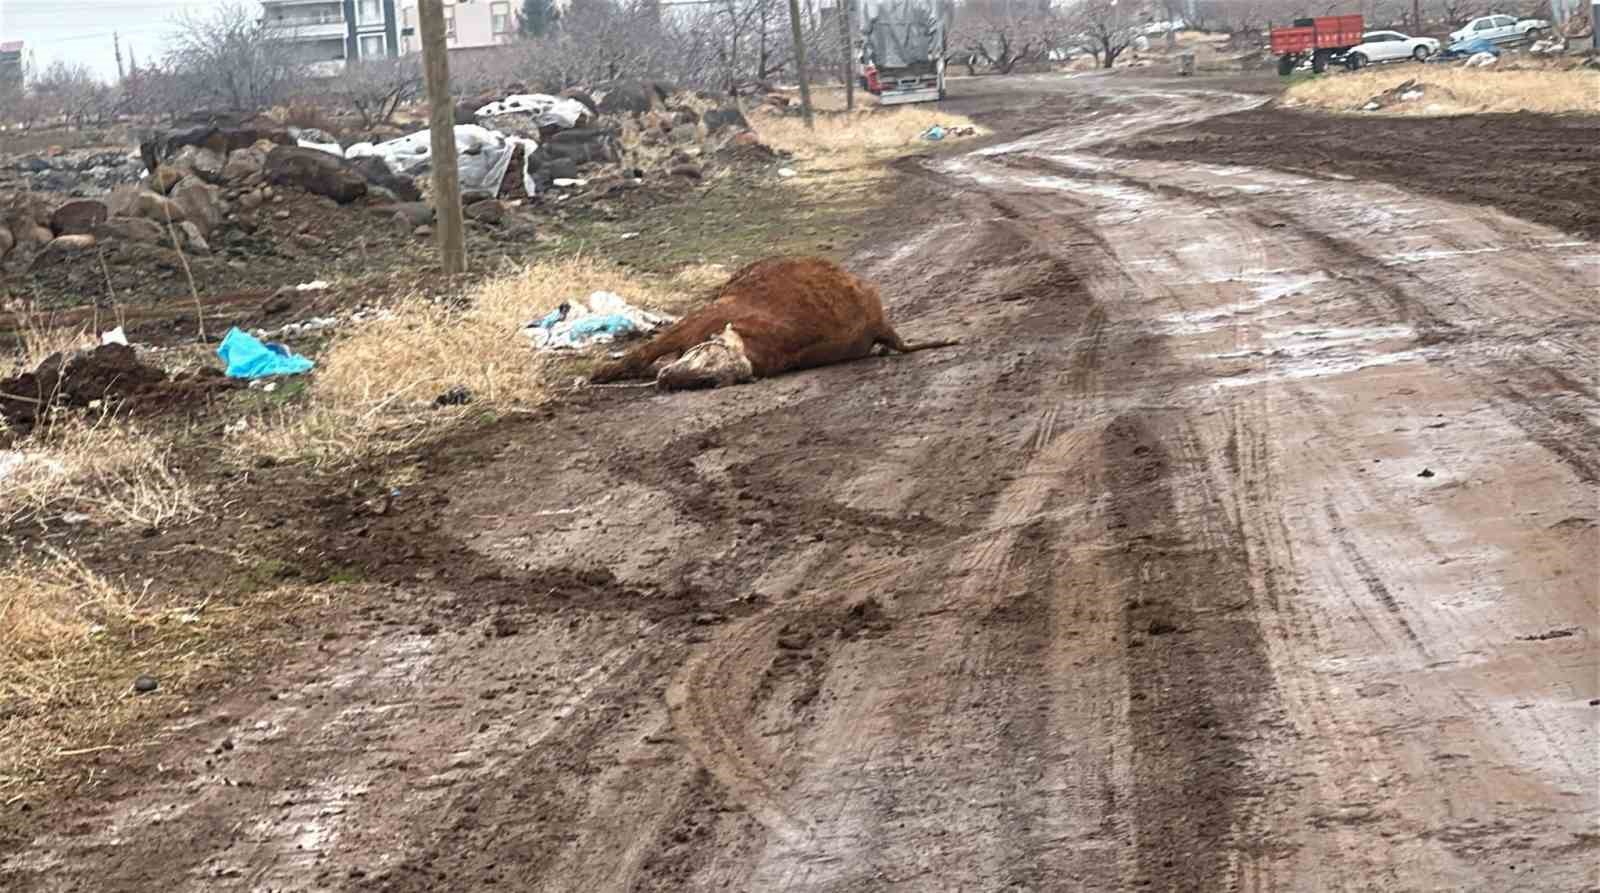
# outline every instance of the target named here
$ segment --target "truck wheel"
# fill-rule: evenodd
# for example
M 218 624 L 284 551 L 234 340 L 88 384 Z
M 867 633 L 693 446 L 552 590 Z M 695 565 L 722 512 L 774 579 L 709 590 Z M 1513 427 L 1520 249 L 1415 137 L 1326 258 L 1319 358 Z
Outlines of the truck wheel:
M 1287 76 L 1291 75 L 1295 68 L 1297 63 L 1296 59 L 1289 55 L 1284 55 L 1279 57 L 1277 69 L 1280 76 Z
M 1369 64 L 1367 59 L 1362 53 L 1351 53 L 1346 60 L 1346 66 L 1351 71 L 1356 71 Z
M 1417 46 L 1413 53 L 1413 58 L 1418 62 L 1424 62 L 1428 59 L 1430 52 L 1426 46 Z
M 1325 72 L 1327 65 L 1327 54 L 1319 52 L 1313 55 L 1312 64 L 1312 69 L 1314 73 L 1320 74 Z

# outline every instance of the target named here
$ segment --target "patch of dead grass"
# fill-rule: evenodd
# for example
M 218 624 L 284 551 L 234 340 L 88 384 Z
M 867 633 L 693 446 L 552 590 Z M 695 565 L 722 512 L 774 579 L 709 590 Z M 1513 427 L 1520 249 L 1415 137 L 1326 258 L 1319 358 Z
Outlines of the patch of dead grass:
M 262 634 L 285 611 L 331 600 L 331 591 L 280 589 L 258 596 L 247 606 L 163 598 L 157 583 L 105 578 L 74 558 L 53 551 L 0 565 L 0 801 L 26 795 L 32 787 L 55 780 L 63 761 L 86 754 L 135 748 L 153 743 L 130 739 L 130 729 L 142 720 L 171 710 L 175 698 L 187 696 L 201 680 L 218 670 L 263 654 L 273 643 Z M 136 694 L 132 684 L 139 675 L 151 675 L 160 685 L 155 693 Z
M 41 427 L 10 450 L 0 451 L 0 522 L 7 525 L 71 514 L 82 515 L 85 520 L 156 527 L 193 520 L 201 514 L 200 502 L 193 486 L 172 460 L 170 441 L 109 417 L 93 420 L 63 420 Z
M 560 355 L 539 354 L 519 331 L 530 321 L 541 318 L 568 300 L 585 298 L 594 291 L 613 291 L 635 305 L 672 314 L 681 314 L 714 279 L 711 271 L 691 269 L 672 279 L 647 278 L 591 256 L 578 255 L 531 265 L 481 283 L 460 302 L 443 302 L 420 296 L 403 297 L 388 308 L 390 315 L 338 333 L 319 356 L 304 402 L 264 409 L 229 437 L 230 454 L 247 465 L 266 455 L 278 460 L 310 458 L 322 463 L 338 463 L 411 445 L 466 414 L 525 408 L 542 403 L 562 378 L 581 372 L 581 364 Z M 436 397 L 458 387 L 471 393 L 472 403 L 462 408 L 431 409 Z
M 980 134 L 985 132 L 966 117 L 949 113 L 932 103 L 881 108 L 868 96 L 869 105 L 858 104 L 857 112 L 816 115 L 814 129 L 807 129 L 799 116 L 755 115 L 751 124 L 762 141 L 778 149 L 792 153 L 797 160 L 825 168 L 822 172 L 836 179 L 855 179 L 881 176 L 885 173 L 879 163 L 915 147 L 936 145 L 920 142 L 920 135 L 934 125 L 950 128 L 972 127 Z
M 1351 73 L 1335 73 L 1297 83 L 1286 90 L 1282 102 L 1287 107 L 1305 107 L 1339 111 L 1357 111 L 1375 96 L 1411 80 L 1449 92 L 1445 94 L 1425 95 L 1416 101 L 1395 103 L 1373 114 L 1446 115 L 1481 112 L 1600 113 L 1600 72 L 1577 70 L 1537 70 L 1402 65 L 1390 67 L 1374 67 Z

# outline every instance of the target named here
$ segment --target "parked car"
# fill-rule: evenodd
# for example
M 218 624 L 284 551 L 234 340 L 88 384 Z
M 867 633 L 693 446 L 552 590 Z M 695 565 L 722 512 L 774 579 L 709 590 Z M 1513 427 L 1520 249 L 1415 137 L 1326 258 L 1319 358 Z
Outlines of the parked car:
M 1437 39 L 1422 37 L 1412 37 L 1393 31 L 1376 31 L 1363 34 L 1361 43 L 1349 50 L 1346 56 L 1348 66 L 1353 69 L 1370 64 L 1408 60 L 1424 61 L 1439 50 L 1441 44 Z
M 1547 20 L 1537 19 L 1524 19 L 1519 21 L 1515 17 L 1507 15 L 1490 15 L 1473 19 L 1462 28 L 1450 34 L 1451 42 L 1458 42 L 1470 39 L 1483 39 L 1498 43 L 1511 42 L 1526 39 L 1536 39 L 1551 26 Z

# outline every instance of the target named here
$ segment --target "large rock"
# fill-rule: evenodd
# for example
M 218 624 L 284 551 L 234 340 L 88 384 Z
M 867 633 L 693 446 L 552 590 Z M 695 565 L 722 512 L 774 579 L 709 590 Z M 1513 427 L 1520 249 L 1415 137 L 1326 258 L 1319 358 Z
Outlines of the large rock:
M 466 206 L 463 210 L 464 216 L 468 219 L 491 225 L 498 225 L 504 221 L 506 214 L 506 208 L 501 202 L 495 199 L 487 199 Z
M 171 198 L 136 186 L 127 186 L 114 191 L 106 203 L 111 217 L 132 217 L 150 220 L 162 225 L 180 222 L 184 219 L 183 208 Z
M 610 89 L 598 103 L 598 111 L 602 114 L 642 114 L 652 110 L 659 98 L 653 86 L 644 82 L 624 82 Z
M 185 146 L 163 165 L 175 168 L 208 183 L 222 183 L 226 156 L 220 155 L 207 147 Z
M 393 172 L 383 158 L 376 156 L 365 156 L 352 162 L 352 166 L 372 185 L 382 187 L 392 193 L 401 200 L 407 202 L 413 202 L 421 200 L 421 192 L 413 178 Z
M 113 217 L 96 227 L 94 234 L 100 241 L 117 240 L 134 243 L 157 244 L 162 240 L 164 231 L 161 225 L 150 220 L 130 217 Z
M 329 197 L 342 204 L 351 202 L 366 194 L 367 184 L 365 177 L 344 159 L 318 150 L 294 146 L 277 146 L 267 155 L 265 172 L 272 183 L 283 185 L 294 185 L 308 192 Z
M 156 168 L 149 178 L 149 184 L 152 189 L 163 194 L 170 193 L 175 186 L 186 177 L 185 172 L 174 166 L 163 164 Z
M 77 255 L 95 247 L 97 241 L 95 236 L 86 234 L 57 236 L 42 248 L 32 262 L 32 269 L 39 269 L 55 263 L 69 262 Z
M 147 170 L 153 171 L 165 160 L 171 158 L 185 146 L 204 147 L 224 159 L 234 150 L 249 147 L 261 141 L 267 141 L 274 145 L 294 145 L 295 141 L 286 129 L 266 129 L 250 127 L 220 127 L 210 124 L 201 125 L 177 131 L 158 131 L 140 143 L 140 152 Z
M 433 223 L 435 216 L 434 209 L 424 202 L 414 201 L 395 204 L 384 210 L 393 212 L 394 216 L 404 225 L 404 229 L 408 232 L 419 226 L 429 225 Z
M 58 236 L 69 235 L 92 234 L 95 228 L 107 220 L 109 213 L 105 203 L 93 200 L 78 200 L 62 205 L 53 212 L 50 219 L 50 229 Z
M 740 130 L 748 130 L 750 126 L 748 121 L 744 115 L 737 107 L 710 109 L 701 117 L 708 133 L 716 133 L 728 128 L 736 128 Z
M 230 153 L 222 171 L 223 180 L 232 183 L 244 180 L 253 175 L 262 173 L 265 165 L 266 153 L 253 146 L 234 150 Z
M 204 235 L 208 235 L 221 223 L 223 215 L 221 209 L 220 190 L 195 178 L 191 177 L 182 181 L 172 192 L 171 199 L 182 209 L 184 221 L 196 224 Z
M 191 221 L 186 221 L 178 226 L 184 243 L 184 249 L 193 254 L 208 255 L 212 252 L 201 228 Z

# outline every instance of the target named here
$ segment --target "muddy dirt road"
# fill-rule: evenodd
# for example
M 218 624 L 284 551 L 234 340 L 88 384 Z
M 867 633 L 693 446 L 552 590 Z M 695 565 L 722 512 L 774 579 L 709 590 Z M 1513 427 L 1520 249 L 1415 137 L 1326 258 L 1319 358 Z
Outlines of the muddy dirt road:
M 381 518 L 322 513 L 327 549 L 392 547 L 360 621 L 254 685 L 183 720 L 143 772 L 114 783 L 109 797 L 48 811 L 33 842 L 0 861 L 0 881 L 15 890 L 1420 890 L 1582 890 L 1596 885 L 1600 699 L 1596 554 L 1600 460 L 1600 246 L 1530 222 L 1365 181 L 1111 156 L 1104 149 L 1150 129 L 1251 107 L 1260 97 L 1120 83 L 1093 115 L 917 168 L 930 195 L 955 195 L 960 207 L 852 260 L 883 284 L 898 329 L 912 339 L 961 334 L 963 347 L 840 366 L 722 391 L 661 396 L 637 390 L 595 391 L 438 458 L 431 488 Z

